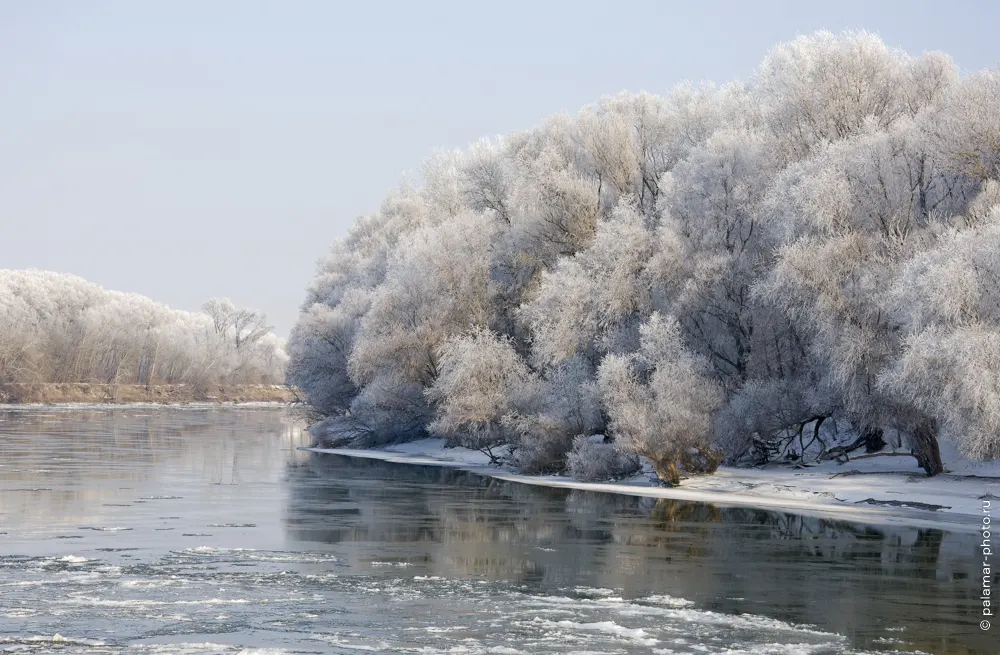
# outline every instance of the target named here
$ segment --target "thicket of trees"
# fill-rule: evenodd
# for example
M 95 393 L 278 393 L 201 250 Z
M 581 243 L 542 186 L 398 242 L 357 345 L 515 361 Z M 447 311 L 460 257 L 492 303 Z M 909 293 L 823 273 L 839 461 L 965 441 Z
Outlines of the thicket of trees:
M 75 276 L 36 270 L 0 270 L 0 382 L 77 382 L 127 384 L 177 383 L 193 385 L 282 382 L 287 357 L 283 342 L 271 332 L 262 313 L 236 308 L 230 300 L 214 299 L 205 304 L 205 314 L 174 310 L 141 295 L 109 291 Z
M 1000 72 L 961 75 L 945 54 L 914 56 L 892 50 L 870 33 L 818 33 L 775 48 L 748 82 L 720 87 L 681 85 L 664 96 L 627 93 L 603 99 L 574 116 L 556 115 L 534 130 L 476 143 L 466 152 L 440 152 L 424 165 L 422 186 L 404 186 L 388 195 L 378 212 L 361 218 L 321 264 L 289 342 L 289 380 L 304 390 L 329 440 L 364 447 L 433 433 L 487 451 L 504 443 L 524 471 L 554 471 L 572 463 L 575 470 L 617 470 L 633 454 L 649 456 L 663 480 L 677 482 L 679 470 L 712 471 L 721 462 L 803 456 L 793 439 L 824 443 L 828 427 L 851 425 L 858 438 L 849 448 L 880 449 L 888 435 L 901 435 L 929 475 L 942 471 L 937 439 L 945 435 L 973 458 L 1000 457 L 1000 95 Z M 616 449 L 593 447 L 576 436 L 607 433 Z M 588 457 L 622 458 L 588 466 Z

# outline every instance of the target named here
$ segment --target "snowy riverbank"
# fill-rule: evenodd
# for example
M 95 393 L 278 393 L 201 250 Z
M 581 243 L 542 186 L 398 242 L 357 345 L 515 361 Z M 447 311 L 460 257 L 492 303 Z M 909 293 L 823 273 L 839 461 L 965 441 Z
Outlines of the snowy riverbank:
M 878 457 L 853 460 L 843 464 L 828 462 L 805 468 L 775 465 L 759 468 L 722 467 L 713 475 L 689 477 L 676 489 L 659 486 L 648 472 L 617 482 L 595 483 L 583 482 L 567 476 L 536 476 L 519 474 L 491 464 L 483 453 L 462 448 L 445 448 L 442 439 L 424 439 L 375 450 L 320 448 L 302 448 L 314 452 L 375 459 L 399 463 L 452 467 L 500 479 L 535 485 L 714 503 L 720 505 L 738 505 L 876 524 L 902 524 L 954 530 L 974 530 L 981 526 L 984 499 L 996 503 L 1000 498 L 1000 462 L 971 462 L 942 445 L 946 473 L 932 478 L 925 476 L 912 457 Z

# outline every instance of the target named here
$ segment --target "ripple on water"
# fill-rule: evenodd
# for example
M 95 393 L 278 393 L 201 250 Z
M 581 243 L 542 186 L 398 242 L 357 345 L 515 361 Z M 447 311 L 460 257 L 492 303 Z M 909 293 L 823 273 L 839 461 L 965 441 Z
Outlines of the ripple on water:
M 533 593 L 501 581 L 455 579 L 437 575 L 392 576 L 393 566 L 383 569 L 390 577 L 283 570 L 258 574 L 230 568 L 247 557 L 293 562 L 338 562 L 334 555 L 201 546 L 168 553 L 150 562 L 123 568 L 75 555 L 53 558 L 8 558 L 0 562 L 18 565 L 22 576 L 35 569 L 48 576 L 5 587 L 22 598 L 0 594 L 2 613 L 9 621 L 39 621 L 42 617 L 24 606 L 24 592 L 41 598 L 60 624 L 91 637 L 81 626 L 113 630 L 122 641 L 109 644 L 80 640 L 63 644 L 99 652 L 242 653 L 244 648 L 208 641 L 149 643 L 153 637 L 144 626 L 174 626 L 171 633 L 220 633 L 265 630 L 301 645 L 288 652 L 369 652 L 462 653 L 619 652 L 689 653 L 712 652 L 781 655 L 853 652 L 842 635 L 752 614 L 730 615 L 697 608 L 693 601 L 665 594 L 625 598 L 620 590 L 582 586 L 566 588 L 559 593 Z M 4 643 L 3 651 L 16 646 L 43 651 L 57 643 L 48 638 Z M 89 589 L 75 589 L 70 575 L 85 575 Z M 206 558 L 214 564 L 209 570 L 194 566 Z M 41 596 L 31 589 L 50 588 Z M 53 568 L 74 566 L 78 572 Z
M 65 457 L 30 455 L 39 423 L 0 444 L 0 458 L 26 471 L 19 481 L 0 480 L 0 495 L 17 487 L 12 502 L 37 507 L 2 543 L 25 544 L 40 556 L 0 555 L 0 652 L 120 654 L 239 654 L 387 652 L 523 655 L 542 653 L 726 653 L 730 655 L 858 655 L 847 638 L 821 627 L 766 617 L 813 617 L 815 613 L 788 611 L 790 603 L 745 584 L 702 592 L 702 584 L 734 577 L 737 545 L 741 564 L 767 566 L 770 573 L 817 573 L 816 591 L 844 589 L 840 576 L 858 561 L 876 568 L 898 551 L 880 551 L 882 558 L 849 559 L 831 550 L 804 559 L 786 536 L 786 523 L 756 525 L 761 516 L 698 523 L 650 518 L 650 506 L 624 499 L 598 503 L 595 497 L 472 480 L 417 476 L 386 464 L 363 468 L 356 462 L 315 469 L 316 459 L 288 459 L 274 424 L 247 412 L 143 411 L 141 420 L 98 408 L 101 421 L 67 415 L 43 430 L 66 437 Z M 901 610 L 872 648 L 910 651 L 934 632 L 921 627 L 936 616 L 918 608 L 913 620 Z M 870 554 L 847 527 L 816 526 L 822 539 L 833 531 L 845 554 Z M 700 547 L 696 581 L 682 579 L 691 544 Z M 945 538 L 934 544 L 953 561 L 960 550 Z M 774 567 L 775 547 L 790 554 L 789 566 Z M 892 570 L 893 580 L 915 580 L 910 570 Z M 837 568 L 836 579 L 822 576 L 827 568 Z M 918 581 L 932 585 L 941 578 L 931 575 Z M 760 614 L 724 613 L 736 607 Z M 725 559 L 710 553 L 722 543 Z M 780 543 L 765 530 L 781 530 Z M 176 526 L 173 536 L 156 530 Z
M 209 525 L 206 527 L 221 528 L 256 528 L 258 525 L 251 523 L 221 523 L 214 523 Z

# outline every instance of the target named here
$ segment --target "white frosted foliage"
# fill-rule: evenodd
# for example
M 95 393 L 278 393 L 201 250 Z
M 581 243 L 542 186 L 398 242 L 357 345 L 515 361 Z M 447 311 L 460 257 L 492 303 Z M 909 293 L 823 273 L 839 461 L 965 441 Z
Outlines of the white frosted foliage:
M 206 302 L 206 314 L 175 310 L 138 294 L 109 291 L 75 276 L 38 270 L 0 270 L 0 382 L 74 382 L 128 384 L 177 383 L 197 385 L 236 383 L 282 383 L 287 359 L 283 341 L 271 332 L 262 313 L 238 308 L 225 298 Z
M 809 432 L 811 457 L 848 456 L 860 447 L 877 452 L 897 433 L 929 475 L 942 472 L 938 437 L 953 440 L 966 454 L 988 458 L 1000 454 L 1000 394 L 997 389 L 1000 225 L 1000 76 L 995 70 L 964 76 L 944 53 L 908 56 L 868 32 L 817 33 L 775 47 L 747 81 L 719 86 L 681 84 L 664 94 L 621 92 L 570 114 L 553 115 L 532 129 L 478 141 L 466 151 L 437 152 L 372 214 L 362 217 L 321 263 L 290 341 L 289 380 L 300 387 L 335 441 L 359 445 L 435 434 L 496 453 L 522 471 L 556 473 L 571 467 L 598 478 L 617 466 L 609 447 L 622 456 L 646 455 L 664 479 L 713 470 L 722 461 L 802 460 Z M 610 438 L 598 448 L 578 439 L 596 434 Z

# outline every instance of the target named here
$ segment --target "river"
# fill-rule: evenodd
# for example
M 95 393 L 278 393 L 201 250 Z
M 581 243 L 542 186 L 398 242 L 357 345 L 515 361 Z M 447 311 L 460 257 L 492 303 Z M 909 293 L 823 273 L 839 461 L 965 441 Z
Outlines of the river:
M 457 471 L 302 452 L 309 435 L 281 408 L 122 408 L 31 408 L 0 410 L 0 652 L 123 653 L 701 653 L 820 654 L 876 652 L 997 653 L 1000 642 L 979 628 L 978 535 L 931 529 L 883 528 L 768 511 L 527 486 Z

